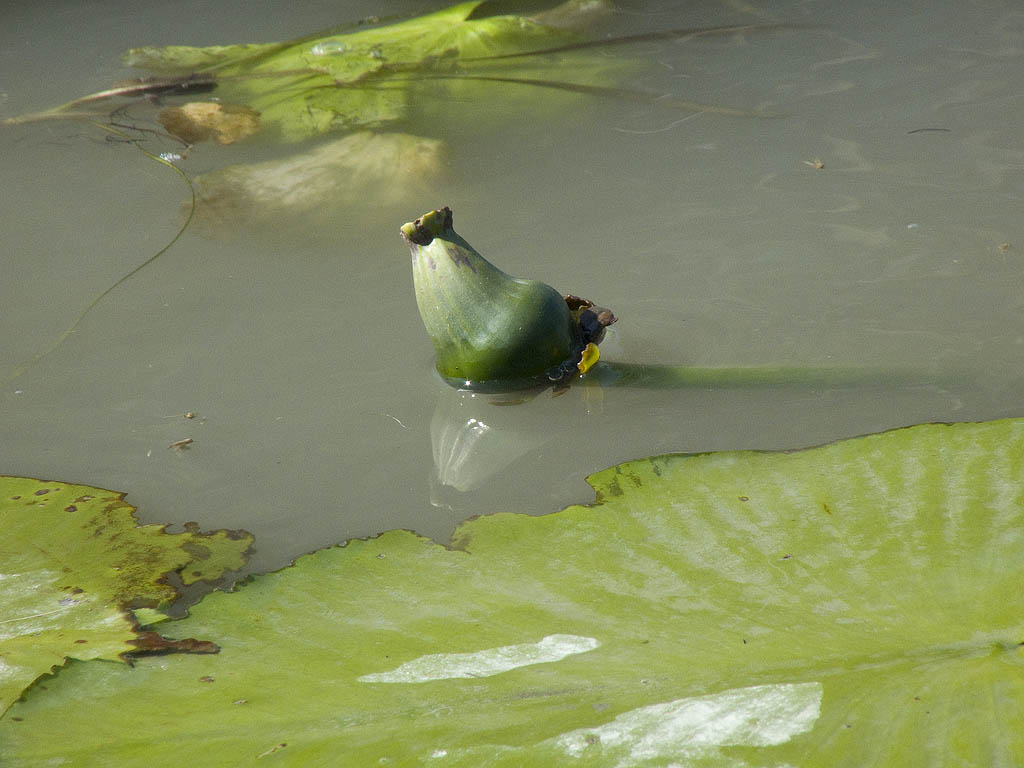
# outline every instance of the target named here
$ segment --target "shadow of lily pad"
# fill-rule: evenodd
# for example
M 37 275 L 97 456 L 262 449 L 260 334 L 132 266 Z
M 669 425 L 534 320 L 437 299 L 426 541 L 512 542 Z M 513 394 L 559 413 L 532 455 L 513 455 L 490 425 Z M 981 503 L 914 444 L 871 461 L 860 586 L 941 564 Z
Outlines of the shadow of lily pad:
M 73 764 L 101 751 L 117 766 L 170 764 L 166 745 L 173 744 L 173 763 L 240 765 L 271 755 L 281 765 L 379 764 L 480 766 L 825 765 L 1012 765 L 1024 762 L 1024 593 L 1020 588 L 1024 546 L 1024 419 L 977 424 L 923 425 L 795 452 L 669 455 L 629 462 L 591 476 L 598 501 L 542 517 L 501 513 L 468 521 L 448 548 L 404 530 L 303 556 L 291 567 L 253 580 L 233 593 L 212 593 L 178 624 L 180 632 L 213 638 L 223 646 L 221 655 L 142 659 L 133 670 L 83 663 L 63 671 L 47 691 L 35 690 L 0 723 L 0 739 L 11 757 L 33 765 L 60 758 Z

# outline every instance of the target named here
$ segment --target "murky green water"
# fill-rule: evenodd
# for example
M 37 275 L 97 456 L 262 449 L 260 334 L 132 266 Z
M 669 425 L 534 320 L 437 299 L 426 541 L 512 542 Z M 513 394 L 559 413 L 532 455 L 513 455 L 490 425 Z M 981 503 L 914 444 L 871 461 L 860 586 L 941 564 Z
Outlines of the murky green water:
M 779 2 L 625 3 L 609 29 L 618 35 L 666 28 L 773 21 L 800 25 L 767 33 L 642 44 L 607 52 L 649 62 L 625 83 L 631 88 L 714 105 L 771 111 L 773 120 L 729 117 L 654 103 L 566 94 L 562 112 L 533 116 L 523 109 L 522 86 L 494 84 L 493 99 L 446 105 L 458 119 L 421 126 L 448 146 L 445 173 L 412 199 L 328 211 L 316 222 L 222 231 L 191 229 L 170 251 L 108 296 L 62 345 L 0 391 L 0 472 L 87 483 L 127 491 L 143 520 L 247 528 L 258 536 L 253 569 L 277 568 L 304 551 L 400 526 L 445 539 L 459 520 L 500 510 L 540 514 L 593 498 L 584 476 L 624 459 L 669 451 L 803 447 L 846 436 L 926 421 L 975 420 L 1020 414 L 1024 361 L 1024 234 L 1020 209 L 1024 190 L 1024 11 L 1008 0 L 972 3 Z M 401 223 L 443 203 L 453 207 L 458 231 L 501 267 L 611 306 L 621 319 L 601 349 L 605 359 L 717 366 L 782 365 L 886 366 L 920 372 L 923 383 L 880 381 L 877 386 L 659 390 L 583 387 L 509 407 L 457 393 L 437 380 L 414 300 Z M 3 186 L 0 379 L 50 346 L 91 300 L 174 237 L 186 188 L 174 173 L 86 125 L 51 122 L 0 129 Z M 125 77 L 118 54 L 130 45 L 278 40 L 382 11 L 371 2 L 288 4 L 268 1 L 217 5 L 61 4 L 15 6 L 0 32 L 0 112 L 5 117 L 53 106 Z M 201 145 L 180 165 L 188 174 L 282 154 L 257 142 L 225 148 Z M 387 13 L 426 12 L 436 3 L 388 3 Z M 189 436 L 195 443 L 180 452 L 167 446 Z

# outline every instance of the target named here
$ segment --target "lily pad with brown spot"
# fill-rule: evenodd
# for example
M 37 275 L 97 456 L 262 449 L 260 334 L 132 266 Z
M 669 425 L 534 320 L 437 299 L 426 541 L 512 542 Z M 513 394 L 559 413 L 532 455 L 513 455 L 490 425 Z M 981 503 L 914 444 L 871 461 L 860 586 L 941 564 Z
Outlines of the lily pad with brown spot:
M 598 500 L 545 516 L 497 514 L 465 522 L 448 548 L 404 530 L 303 556 L 292 566 L 206 598 L 184 620 L 163 623 L 222 644 L 221 654 L 142 658 L 133 669 L 79 663 L 63 670 L 45 690 L 34 689 L 0 721 L 0 745 L 13 766 L 95 765 L 97 755 L 118 768 L 195 765 L 508 767 L 797 766 L 1024 766 L 1024 617 L 1024 418 L 979 424 L 922 425 L 795 452 L 738 452 L 659 456 L 628 462 L 590 476 Z
M 179 594 L 165 579 L 176 572 L 185 584 L 214 579 L 243 565 L 253 537 L 246 532 L 221 530 L 203 534 L 192 524 L 184 533 L 168 534 L 163 525 L 137 525 L 134 507 L 123 500 L 125 494 L 83 485 L 0 475 L 0 715 L 40 676 L 49 673 L 70 659 L 125 661 L 128 653 L 168 651 L 211 652 L 215 647 L 193 639 L 171 640 L 140 630 L 131 609 L 169 605 Z

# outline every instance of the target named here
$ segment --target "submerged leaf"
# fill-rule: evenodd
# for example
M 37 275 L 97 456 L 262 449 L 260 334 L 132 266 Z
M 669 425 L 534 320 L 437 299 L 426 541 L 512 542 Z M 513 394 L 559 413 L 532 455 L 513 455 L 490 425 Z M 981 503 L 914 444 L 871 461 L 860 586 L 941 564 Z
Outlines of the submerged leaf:
M 179 46 L 133 49 L 125 53 L 125 64 L 163 73 L 188 75 L 197 70 L 217 75 L 221 83 L 215 93 L 226 101 L 247 104 L 261 113 L 263 123 L 283 141 L 297 141 L 332 130 L 378 128 L 407 116 L 410 92 L 409 72 L 422 71 L 452 72 L 459 57 L 481 57 L 499 53 L 520 52 L 536 47 L 575 39 L 571 34 L 513 15 L 469 19 L 481 2 L 469 2 L 399 23 L 341 34 L 307 37 L 285 43 L 194 48 Z M 266 77 L 295 71 L 303 74 Z
M 603 48 L 660 40 L 681 40 L 779 29 L 784 25 L 768 24 L 657 30 L 616 37 L 583 35 L 584 28 L 614 8 L 607 0 L 571 0 L 530 16 L 518 15 L 518 3 L 474 0 L 393 24 L 380 24 L 380 18 L 279 43 L 131 48 L 123 56 L 125 65 L 149 70 L 157 75 L 128 80 L 46 111 L 5 119 L 6 125 L 65 118 L 103 119 L 103 114 L 86 108 L 117 98 L 158 99 L 209 92 L 213 103 L 246 105 L 257 116 L 267 138 L 293 143 L 331 131 L 396 129 L 399 121 L 420 131 L 432 122 L 448 127 L 463 120 L 478 123 L 500 110 L 479 110 L 481 103 L 502 107 L 503 114 L 538 114 L 548 105 L 564 109 L 567 94 L 633 99 L 694 111 L 749 117 L 769 117 L 766 113 L 698 103 L 664 94 L 635 91 L 618 84 L 652 63 L 648 60 L 607 54 Z M 171 111 L 162 120 L 174 134 L 192 142 L 196 121 Z M 200 127 L 197 141 L 208 134 Z
M 1024 763 L 1024 593 L 1020 588 L 1024 543 L 1024 419 L 978 424 L 922 425 L 798 452 L 671 455 L 629 462 L 591 476 L 598 501 L 542 517 L 500 514 L 464 523 L 448 548 L 403 530 L 316 553 L 228 593 L 212 593 L 184 620 L 168 623 L 182 634 L 211 637 L 224 647 L 220 655 L 142 659 L 133 670 L 84 663 L 63 671 L 45 690 L 34 689 L 0 724 L 5 756 L 18 764 L 86 763 L 98 753 L 117 766 L 244 765 L 271 755 L 278 766 L 350 765 L 557 766 L 741 765 L 745 766 L 1012 765 Z
M 466 130 L 507 130 L 510 119 L 565 111 L 590 98 L 628 99 L 675 109 L 760 118 L 766 113 L 697 103 L 667 94 L 643 92 L 622 86 L 626 80 L 653 64 L 649 57 L 610 55 L 605 48 L 655 40 L 683 39 L 774 29 L 779 25 L 697 28 L 657 31 L 617 37 L 581 33 L 589 21 L 609 11 L 608 0 L 572 0 L 529 16 L 518 14 L 520 3 L 473 1 L 390 24 L 350 25 L 285 42 L 201 47 L 178 46 L 133 48 L 124 54 L 125 65 L 154 71 L 153 76 L 132 79 L 49 110 L 2 120 L 9 125 L 56 119 L 84 119 L 99 125 L 125 106 L 112 107 L 110 102 L 129 99 L 157 102 L 163 107 L 156 118 L 166 131 L 189 144 L 210 139 L 227 145 L 257 133 L 265 141 L 298 142 L 332 132 L 401 131 L 434 137 L 457 135 Z M 377 189 L 400 185 L 388 168 L 372 185 Z M 245 219 L 260 221 L 263 212 L 234 208 Z M 137 145 L 150 135 L 149 128 L 139 128 L 130 140 Z
M 197 47 L 175 45 L 158 47 L 148 46 L 133 48 L 125 52 L 122 57 L 125 66 L 143 69 L 168 75 L 192 71 L 209 71 L 219 68 L 232 61 L 266 54 L 280 48 L 277 43 L 261 44 L 228 45 Z
M 751 26 L 659 31 L 622 38 L 588 38 L 571 29 L 607 11 L 606 2 L 569 2 L 531 17 L 507 13 L 500 3 L 468 2 L 393 24 L 334 33 L 325 32 L 282 43 L 191 48 L 182 46 L 132 48 L 123 56 L 126 65 L 161 73 L 153 86 L 168 93 L 168 77 L 179 76 L 183 87 L 195 87 L 198 81 L 215 83 L 215 95 L 226 102 L 244 104 L 259 112 L 269 135 L 285 142 L 298 141 L 330 131 L 378 130 L 401 121 L 418 128 L 429 121 L 451 124 L 458 121 L 460 104 L 501 103 L 518 100 L 534 115 L 543 107 L 543 94 L 558 95 L 557 106 L 564 107 L 568 93 L 643 99 L 689 109 L 755 117 L 758 113 L 699 104 L 616 87 L 625 77 L 647 66 L 640 60 L 605 55 L 599 48 L 654 39 L 689 38 L 707 34 L 728 34 L 764 28 Z M 471 118 L 478 122 L 482 116 L 475 108 Z
M 87 486 L 0 475 L 0 620 L 0 714 L 34 681 L 70 659 L 124 660 L 124 655 L 169 642 L 154 633 L 140 632 L 130 609 L 166 605 L 179 595 L 164 579 L 176 572 L 185 584 L 219 578 L 225 571 L 241 568 L 253 537 L 242 532 L 224 530 L 203 534 L 193 525 L 181 534 L 167 534 L 162 525 L 139 526 L 134 517 L 135 508 L 123 501 L 123 494 Z
M 233 144 L 259 131 L 259 113 L 245 105 L 224 104 L 219 102 L 190 102 L 178 107 L 166 107 L 159 112 L 157 119 L 167 132 L 190 144 L 212 139 L 221 144 Z
M 580 30 L 598 21 L 610 17 L 615 11 L 614 4 L 609 0 L 569 0 L 547 10 L 536 13 L 531 16 L 532 20 L 547 26 Z
M 440 141 L 397 133 L 359 132 L 321 145 L 311 151 L 259 163 L 231 165 L 198 177 L 197 220 L 204 227 L 273 226 L 285 218 L 309 219 L 312 225 L 338 220 L 338 211 L 355 206 L 384 206 L 409 201 L 422 195 L 444 175 L 445 147 Z

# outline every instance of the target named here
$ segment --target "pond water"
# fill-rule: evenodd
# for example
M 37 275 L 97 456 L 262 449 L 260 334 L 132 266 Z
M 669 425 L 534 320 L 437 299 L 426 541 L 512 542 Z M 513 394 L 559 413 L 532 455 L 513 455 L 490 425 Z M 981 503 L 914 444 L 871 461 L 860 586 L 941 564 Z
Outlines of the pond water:
M 585 476 L 623 460 L 665 452 L 796 448 L 919 422 L 988 419 L 1020 415 L 1024 360 L 1024 232 L 1020 210 L 1024 191 L 1024 12 L 1018 2 L 723 1 L 622 3 L 598 33 L 622 35 L 680 27 L 778 23 L 772 30 L 607 48 L 602 54 L 637 63 L 616 86 L 657 95 L 655 100 L 582 95 L 496 81 L 466 94 L 423 85 L 424 113 L 404 130 L 445 142 L 447 154 L 435 177 L 397 193 L 294 220 L 191 227 L 167 252 L 105 297 L 61 344 L 19 374 L 22 364 L 47 351 L 95 298 L 166 244 L 180 227 L 186 186 L 174 172 L 87 124 L 55 121 L 0 127 L 3 186 L 0 369 L 0 472 L 98 485 L 127 492 L 142 521 L 249 529 L 258 539 L 250 570 L 277 569 L 306 551 L 402 526 L 444 541 L 466 517 L 499 512 L 542 514 L 594 499 Z M 882 367 L 900 374 L 858 384 L 687 388 L 581 387 L 511 405 L 452 391 L 433 373 L 431 348 L 416 309 L 401 224 L 441 204 L 453 207 L 456 230 L 499 266 L 612 307 L 620 319 L 601 349 L 605 360 L 708 366 Z M 42 110 L 136 74 L 120 65 L 120 51 L 135 45 L 279 41 L 382 12 L 374 2 L 108 3 L 14 3 L 0 31 L 0 118 Z M 231 146 L 197 145 L 179 165 L 189 175 L 299 152 L 252 141 Z M 683 107 L 678 100 L 769 113 L 771 117 L 739 117 Z M 439 3 L 388 2 L 387 14 L 420 14 Z M 157 153 L 175 146 L 152 136 L 142 146 Z M 185 437 L 195 441 L 185 450 L 167 448 Z

